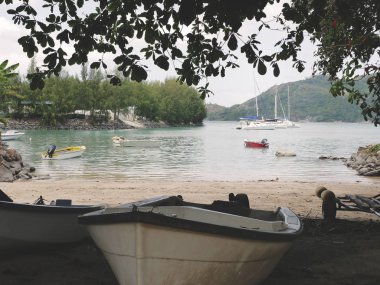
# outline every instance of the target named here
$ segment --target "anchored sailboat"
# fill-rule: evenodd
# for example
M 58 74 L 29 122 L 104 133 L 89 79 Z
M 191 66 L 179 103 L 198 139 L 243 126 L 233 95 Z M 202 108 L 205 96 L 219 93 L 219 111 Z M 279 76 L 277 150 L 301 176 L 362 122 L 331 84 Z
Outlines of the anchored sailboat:
M 259 119 L 258 97 L 259 96 L 255 96 L 256 116 L 252 116 L 244 117 L 240 118 L 239 125 L 235 128 L 239 129 L 246 130 L 274 130 L 275 128 L 272 124 L 268 123 L 263 119 Z M 253 75 L 254 83 L 254 87 L 256 86 L 257 88 L 257 83 L 255 78 Z

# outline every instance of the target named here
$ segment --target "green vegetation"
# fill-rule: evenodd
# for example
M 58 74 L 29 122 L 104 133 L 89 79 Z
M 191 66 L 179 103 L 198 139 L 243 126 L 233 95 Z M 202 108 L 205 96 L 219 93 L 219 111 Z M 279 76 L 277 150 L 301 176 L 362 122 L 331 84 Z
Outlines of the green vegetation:
M 16 64 L 8 66 L 8 60 L 4 60 L 0 65 L 0 102 L 4 102 L 9 98 L 15 98 L 19 97 L 19 95 L 17 91 L 17 84 L 14 79 L 17 75 L 18 74 L 13 71 L 18 67 L 18 64 Z M 1 115 L 0 118 L 0 122 L 6 125 L 7 121 Z M 4 104 L 0 104 L 0 111 L 4 111 Z
M 370 152 L 376 152 L 380 151 L 380 144 L 376 144 L 376 145 L 371 146 L 369 149 Z
M 304 80 L 277 86 L 278 94 L 284 110 L 286 117 L 288 116 L 288 96 L 288 85 L 290 89 L 290 120 L 297 121 L 303 120 L 321 122 L 341 121 L 348 122 L 359 122 L 364 120 L 360 108 L 354 104 L 350 104 L 345 97 L 332 97 L 329 93 L 330 84 L 325 76 L 318 76 Z M 207 105 L 208 120 L 237 120 L 241 117 L 251 115 L 256 115 L 256 108 L 255 97 L 244 103 L 227 108 L 215 105 Z M 274 96 L 276 92 L 276 87 L 273 87 L 264 92 L 258 97 L 259 115 L 268 118 L 274 118 Z M 277 113 L 279 117 L 283 117 L 282 111 L 279 103 Z M 363 82 L 362 89 L 366 87 Z
M 171 125 L 201 124 L 206 115 L 206 106 L 195 89 L 179 83 L 173 79 L 169 79 L 164 82 L 139 83 L 124 79 L 119 86 L 110 85 L 100 71 L 89 70 L 84 66 L 81 73 L 81 78 L 70 76 L 64 72 L 57 76 L 52 76 L 46 80 L 45 88 L 41 90 L 31 90 L 28 81 L 20 81 L 18 85 L 20 97 L 10 97 L 1 105 L 7 116 L 18 118 L 41 118 L 44 124 L 55 126 L 59 122 L 64 122 L 65 118 L 74 117 L 74 110 L 86 110 L 90 112 L 90 120 L 94 123 L 109 120 L 109 111 L 114 112 L 114 119 L 118 118 L 119 114 L 133 114 L 135 117 L 152 121 L 163 121 Z M 33 60 L 30 68 L 33 69 Z

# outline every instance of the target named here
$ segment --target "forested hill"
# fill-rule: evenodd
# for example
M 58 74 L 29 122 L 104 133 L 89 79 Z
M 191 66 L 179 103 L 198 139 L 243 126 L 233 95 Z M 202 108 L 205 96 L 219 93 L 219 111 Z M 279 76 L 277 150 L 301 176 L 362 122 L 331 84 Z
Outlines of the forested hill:
M 333 97 L 329 92 L 330 84 L 324 76 L 318 76 L 304 80 L 274 86 L 261 94 L 258 98 L 259 116 L 263 116 L 267 118 L 274 118 L 274 99 L 277 87 L 279 98 L 277 112 L 278 117 L 283 117 L 281 106 L 288 117 L 288 85 L 290 92 L 290 119 L 294 121 L 304 121 L 302 120 L 321 122 L 341 121 L 348 122 L 358 122 L 363 121 L 360 109 L 357 105 L 351 104 L 343 97 Z M 225 107 L 213 104 L 207 104 L 207 120 L 237 120 L 241 117 L 251 115 L 256 115 L 255 97 L 243 103 L 229 107 Z

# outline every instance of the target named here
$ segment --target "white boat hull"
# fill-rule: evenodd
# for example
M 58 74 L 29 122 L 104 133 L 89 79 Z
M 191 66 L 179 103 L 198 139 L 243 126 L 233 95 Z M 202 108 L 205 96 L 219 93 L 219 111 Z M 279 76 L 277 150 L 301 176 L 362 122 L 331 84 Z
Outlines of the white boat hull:
M 82 156 L 82 155 L 86 149 L 86 147 L 84 146 L 82 146 L 76 150 L 68 150 L 70 151 L 62 150 L 56 150 L 51 157 L 45 152 L 41 154 L 42 158 L 46 160 L 60 160 L 74 158 Z
M 160 146 L 160 141 L 156 140 L 132 140 L 126 139 L 122 137 L 113 137 L 113 142 L 116 146 L 131 147 L 153 148 L 161 147 Z
M 276 212 L 250 209 L 247 195 L 230 193 L 228 201 L 215 201 L 211 204 L 200 204 L 183 202 L 182 197 L 167 197 L 146 200 L 89 213 L 79 217 L 79 222 L 86 225 L 91 236 L 108 261 L 120 285 L 177 285 L 188 284 L 207 285 L 211 284 L 226 285 L 256 285 L 268 276 L 291 243 L 302 230 L 302 224 L 296 215 L 287 208 L 279 208 Z
M 1 133 L 1 139 L 2 141 L 6 141 L 15 140 L 19 138 L 23 135 L 25 134 L 23 132 L 13 131 L 8 131 L 4 133 Z
M 188 284 L 207 285 L 211 284 L 226 285 L 253 285 L 258 284 L 270 274 L 274 267 L 291 244 L 287 242 L 275 242 L 233 238 L 205 233 L 195 233 L 187 230 L 166 228 L 158 226 L 137 223 L 133 224 L 92 225 L 88 227 L 89 231 L 98 246 L 103 252 L 118 280 L 120 285 L 159 285 L 168 284 L 173 285 Z
M 64 207 L 44 205 L 24 204 L 19 204 L 11 202 L 0 202 L 0 251 L 6 251 L 34 246 L 58 244 L 77 242 L 82 240 L 88 237 L 88 233 L 84 226 L 80 225 L 77 220 L 78 215 L 93 211 L 100 209 L 100 207 L 91 206 L 83 207 L 77 207 L 73 206 L 69 207 Z
M 262 124 L 252 124 L 242 127 L 242 130 L 274 130 L 275 128 L 274 126 Z

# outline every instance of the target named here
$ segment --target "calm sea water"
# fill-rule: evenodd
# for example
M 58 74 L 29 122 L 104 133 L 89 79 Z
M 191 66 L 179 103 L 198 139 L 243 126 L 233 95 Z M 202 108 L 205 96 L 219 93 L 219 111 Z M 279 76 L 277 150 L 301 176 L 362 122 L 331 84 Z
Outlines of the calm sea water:
M 76 178 L 95 179 L 154 179 L 161 178 L 171 180 L 243 181 L 280 179 L 280 181 L 321 181 L 374 182 L 374 179 L 357 176 L 355 171 L 349 169 L 339 160 L 320 160 L 319 156 L 323 155 L 339 157 L 349 157 L 359 146 L 380 143 L 380 129 L 370 124 L 330 123 L 304 123 L 298 129 L 256 130 L 235 130 L 237 122 L 205 122 L 203 127 L 96 131 L 49 131 L 45 130 L 29 131 L 19 140 L 8 142 L 9 146 L 17 149 L 23 157 L 23 161 L 37 168 L 36 175 L 49 176 L 54 179 Z M 40 154 L 51 144 L 56 144 L 58 148 L 70 145 L 84 145 L 88 148 L 81 158 L 55 161 L 42 160 Z M 159 139 L 162 147 L 153 149 L 114 147 L 111 138 L 116 135 L 124 136 L 131 139 Z M 244 139 L 260 139 L 267 138 L 270 144 L 269 149 L 253 149 L 244 147 Z M 296 153 L 296 157 L 279 158 L 275 156 L 275 151 L 288 148 Z

